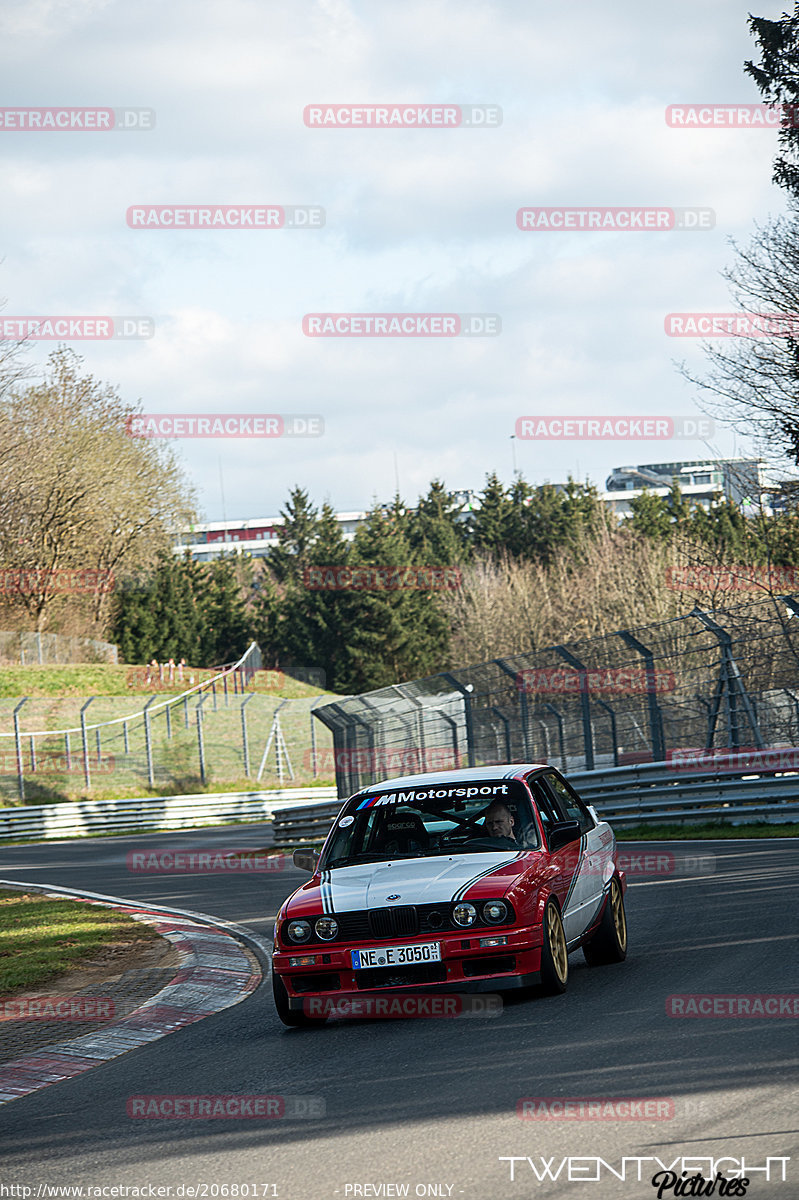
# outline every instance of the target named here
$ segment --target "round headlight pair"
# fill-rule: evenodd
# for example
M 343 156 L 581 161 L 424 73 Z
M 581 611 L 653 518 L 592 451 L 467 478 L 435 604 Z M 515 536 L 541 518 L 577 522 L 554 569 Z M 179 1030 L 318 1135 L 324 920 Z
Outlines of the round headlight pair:
M 501 900 L 487 901 L 482 907 L 482 916 L 484 921 L 491 924 L 501 923 L 507 919 L 508 913 L 507 905 Z M 459 902 L 453 909 L 453 920 L 460 926 L 465 927 L 473 925 L 477 920 L 478 916 L 477 909 L 473 904 L 466 902 Z
M 311 938 L 311 924 L 305 920 L 290 920 L 287 926 L 287 935 L 290 940 L 296 943 L 305 943 Z M 314 927 L 317 936 L 321 939 L 327 941 L 333 940 L 338 934 L 338 923 L 331 917 L 321 917 L 316 920 Z

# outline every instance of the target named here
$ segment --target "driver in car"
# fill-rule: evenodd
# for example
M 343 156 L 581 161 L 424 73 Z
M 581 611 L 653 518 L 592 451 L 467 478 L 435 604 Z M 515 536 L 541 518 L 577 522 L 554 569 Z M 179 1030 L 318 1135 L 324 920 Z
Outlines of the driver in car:
M 484 825 L 486 834 L 491 837 L 501 837 L 514 839 L 513 829 L 515 823 L 514 818 L 507 806 L 500 801 L 494 801 L 484 813 Z

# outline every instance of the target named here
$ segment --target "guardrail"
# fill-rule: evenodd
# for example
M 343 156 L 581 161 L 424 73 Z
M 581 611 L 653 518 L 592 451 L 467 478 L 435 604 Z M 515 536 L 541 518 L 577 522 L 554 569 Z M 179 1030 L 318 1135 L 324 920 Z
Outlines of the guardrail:
M 45 840 L 101 834 L 185 829 L 208 825 L 269 820 L 278 806 L 294 803 L 302 805 L 315 796 L 324 804 L 337 794 L 334 787 L 306 788 L 220 793 L 115 800 L 89 801 L 0 809 L 0 842 Z
M 616 827 L 644 824 L 707 822 L 722 819 L 730 823 L 755 820 L 776 823 L 799 822 L 799 773 L 787 774 L 769 770 L 721 773 L 710 770 L 676 771 L 666 763 L 655 763 L 590 772 L 571 773 L 568 777 L 582 798 Z M 273 825 L 276 845 L 323 841 L 343 802 L 323 803 L 274 810 Z

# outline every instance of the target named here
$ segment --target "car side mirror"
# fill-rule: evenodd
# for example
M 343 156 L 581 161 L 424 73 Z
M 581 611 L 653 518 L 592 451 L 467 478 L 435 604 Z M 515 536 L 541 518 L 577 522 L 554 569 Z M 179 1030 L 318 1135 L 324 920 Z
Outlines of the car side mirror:
M 312 874 L 314 873 L 320 856 L 319 851 L 312 849 L 295 849 L 292 856 L 294 865 L 300 869 L 310 872 Z
M 550 851 L 553 852 L 577 839 L 581 836 L 581 829 L 578 821 L 566 821 L 557 823 L 552 825 L 549 832 L 548 841 Z

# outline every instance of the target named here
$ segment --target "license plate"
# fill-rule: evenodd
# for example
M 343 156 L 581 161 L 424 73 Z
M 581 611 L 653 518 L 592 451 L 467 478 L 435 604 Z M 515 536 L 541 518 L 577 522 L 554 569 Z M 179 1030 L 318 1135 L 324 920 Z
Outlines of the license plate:
M 440 943 L 427 943 L 373 948 L 351 951 L 352 968 L 359 969 L 415 964 L 441 961 L 441 950 Z

